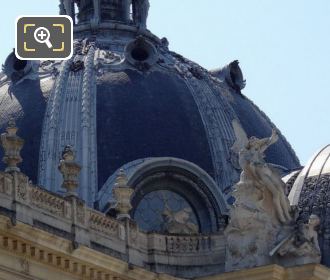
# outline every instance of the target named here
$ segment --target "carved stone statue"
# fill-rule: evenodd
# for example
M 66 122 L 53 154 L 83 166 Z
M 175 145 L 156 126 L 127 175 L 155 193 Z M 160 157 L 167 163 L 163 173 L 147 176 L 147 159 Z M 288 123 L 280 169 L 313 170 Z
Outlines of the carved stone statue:
M 198 226 L 193 223 L 189 222 L 190 217 L 193 211 L 189 208 L 185 208 L 177 212 L 172 211 L 171 209 L 166 206 L 166 207 L 162 215 L 164 219 L 164 225 L 163 223 L 164 230 L 171 234 L 197 234 L 198 232 Z
M 278 172 L 269 164 L 264 161 L 265 156 L 264 153 L 269 146 L 276 142 L 278 137 L 275 130 L 269 138 L 261 139 L 254 137 L 248 138 L 237 120 L 233 120 L 233 126 L 237 139 L 232 149 L 238 158 L 238 162 L 242 170 L 239 182 L 234 186 L 232 195 L 235 199 L 234 205 L 230 207 L 229 215 L 230 220 L 225 232 L 227 242 L 226 255 L 226 270 L 228 271 L 265 265 L 273 263 L 274 258 L 268 254 L 276 245 L 278 241 L 278 236 L 286 236 L 292 231 L 289 225 L 292 220 L 290 213 L 290 205 L 285 193 L 285 186 Z
M 272 202 L 278 218 L 282 224 L 289 223 L 292 219 L 290 212 L 290 205 L 286 193 L 286 187 L 279 174 L 275 169 L 265 162 L 265 151 L 278 140 L 278 133 L 274 129 L 270 138 L 259 139 L 255 137 L 248 139 L 242 132 L 236 133 L 241 138 L 239 141 L 242 146 L 238 153 L 239 155 L 239 164 L 242 169 L 241 181 L 252 181 L 256 188 L 262 189 L 265 188 L 272 194 Z M 238 149 L 238 144 L 236 144 L 235 149 Z M 236 131 L 240 127 L 236 126 Z
M 310 218 L 308 224 L 296 225 L 299 214 L 296 209 L 291 209 L 285 190 L 285 185 L 276 169 L 266 162 L 264 153 L 266 149 L 277 141 L 278 137 L 277 133 L 274 129 L 270 138 L 259 139 L 255 137 L 248 139 L 238 120 L 233 120 L 233 126 L 237 139 L 231 150 L 238 156 L 238 161 L 242 170 L 240 181 L 234 186 L 233 195 L 235 202 L 230 208 L 229 214 L 230 220 L 225 232 L 227 242 L 226 247 L 226 271 L 230 271 L 277 263 L 286 266 L 320 262 L 320 249 L 318 243 L 316 228 L 320 222 L 319 218 L 313 214 Z M 296 215 L 292 218 L 291 213 Z
M 139 27 L 143 29 L 146 29 L 147 27 L 147 19 L 150 7 L 149 0 L 132 0 L 133 10 L 133 20 L 135 24 Z
M 293 265 L 300 265 L 308 263 L 320 263 L 321 259 L 321 253 L 318 241 L 318 234 L 316 230 L 320 223 L 320 218 L 316 215 L 312 214 L 309 219 L 308 224 L 303 224 L 298 227 L 296 231 L 290 234 L 285 238 L 272 250 L 270 254 L 273 255 L 276 253 L 280 256 L 290 258 L 290 260 L 285 259 L 286 263 L 290 262 Z

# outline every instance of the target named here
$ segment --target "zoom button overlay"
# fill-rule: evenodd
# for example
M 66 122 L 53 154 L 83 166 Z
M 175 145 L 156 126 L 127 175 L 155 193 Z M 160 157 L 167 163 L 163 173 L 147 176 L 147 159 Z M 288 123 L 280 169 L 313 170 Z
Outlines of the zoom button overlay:
M 71 58 L 73 46 L 73 26 L 72 19 L 67 16 L 24 16 L 19 18 L 16 23 L 16 49 L 15 49 L 17 58 L 24 60 L 47 60 L 51 59 L 58 60 L 65 60 Z

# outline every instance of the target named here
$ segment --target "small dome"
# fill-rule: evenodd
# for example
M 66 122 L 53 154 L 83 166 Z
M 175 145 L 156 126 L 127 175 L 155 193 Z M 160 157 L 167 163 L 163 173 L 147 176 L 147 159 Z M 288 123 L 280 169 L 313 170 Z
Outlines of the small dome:
M 316 183 L 320 180 L 320 178 L 324 175 L 330 174 L 330 145 L 327 145 L 314 155 L 307 164 L 301 171 L 294 182 L 292 189 L 289 196 L 290 201 L 292 205 L 296 205 L 299 203 L 300 197 L 306 181 L 312 181 Z
M 300 223 L 305 223 L 311 214 L 317 214 L 321 219 L 321 223 L 319 231 L 319 237 L 320 247 L 322 251 L 322 263 L 328 266 L 330 265 L 330 145 L 327 145 L 314 155 L 305 167 L 299 173 L 299 175 L 292 175 L 296 177 L 289 195 L 290 204 L 297 206 L 300 212 L 299 219 Z

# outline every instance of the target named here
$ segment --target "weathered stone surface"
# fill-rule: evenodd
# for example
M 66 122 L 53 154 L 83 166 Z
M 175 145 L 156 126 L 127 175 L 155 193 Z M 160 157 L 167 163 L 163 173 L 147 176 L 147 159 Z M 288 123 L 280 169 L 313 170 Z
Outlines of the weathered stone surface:
M 72 195 L 76 196 L 77 194 L 76 190 L 77 190 L 79 182 L 78 181 L 78 176 L 81 169 L 81 168 L 78 163 L 75 162 L 75 154 L 72 147 L 67 145 L 62 153 L 62 158 L 60 161 L 58 168 L 61 173 L 63 177 L 63 182 L 62 187 L 66 189 L 66 195 L 68 196 Z
M 239 125 L 235 123 L 237 140 L 233 148 L 239 151 L 239 163 L 242 169 L 240 181 L 234 187 L 233 195 L 236 201 L 229 211 L 230 221 L 225 233 L 227 242 L 226 247 L 226 271 L 238 270 L 240 269 L 260 266 L 278 262 L 284 265 L 315 263 L 320 263 L 320 249 L 318 243 L 317 233 L 315 229 L 320 220 L 316 215 L 311 217 L 308 225 L 302 225 L 296 231 L 296 219 L 292 215 L 292 211 L 286 193 L 286 187 L 276 170 L 264 161 L 264 152 L 268 147 L 276 142 L 278 138 L 275 130 L 270 138 L 260 139 L 254 137 L 247 139 Z M 277 254 L 285 258 L 277 258 Z
M 18 136 L 17 135 L 18 128 L 17 128 L 14 120 L 11 120 L 8 125 L 5 133 L 1 134 L 1 145 L 4 151 L 4 154 L 3 161 L 7 166 L 5 170 L 7 172 L 14 172 L 14 171 L 18 172 L 21 170 L 16 166 L 23 161 L 20 155 L 20 152 L 23 147 L 24 143 L 24 140 Z
M 128 261 L 139 270 L 149 267 L 152 271 L 185 277 L 197 275 L 202 276 L 224 271 L 225 245 L 223 232 L 206 235 L 196 234 L 183 235 L 176 234 L 166 235 L 141 232 L 134 222 L 121 221 L 89 208 L 75 196 L 65 198 L 42 189 L 31 184 L 27 176 L 17 172 L 11 173 L 0 172 L 0 230 L 2 220 L 6 220 L 6 227 L 15 228 L 16 225 L 24 225 L 24 230 L 18 227 L 16 234 L 20 232 L 20 236 L 33 241 L 38 240 L 42 246 L 53 250 L 57 250 L 67 243 L 65 251 L 68 255 L 75 251 L 77 255 L 80 250 L 91 255 L 107 258 L 111 256 L 116 258 L 115 261 L 127 266 Z M 118 182 L 120 186 L 128 189 L 122 177 Z M 52 239 L 58 239 L 57 243 L 50 243 L 49 234 Z M 60 257 L 62 263 L 69 258 Z M 56 260 L 60 258 L 51 252 Z M 41 236 L 45 237 L 44 241 Z
M 130 219 L 130 211 L 132 208 L 131 200 L 134 190 L 128 186 L 128 182 L 127 177 L 123 170 L 120 170 L 119 174 L 117 176 L 115 184 L 113 190 L 113 195 L 115 200 L 115 204 L 114 207 L 117 213 L 117 217 L 118 219 L 122 219 L 126 218 Z
M 308 224 L 301 224 L 298 228 L 294 233 L 289 235 L 284 239 L 279 244 L 275 250 L 277 250 L 277 254 L 281 256 L 280 262 L 288 266 L 301 265 L 309 263 L 320 263 L 321 259 L 321 251 L 319 245 L 318 238 L 318 234 L 316 229 L 320 223 L 320 218 L 315 215 L 311 215 L 309 219 Z
M 269 255 L 269 253 L 277 243 L 277 237 L 279 233 L 283 231 L 282 225 L 278 220 L 275 212 L 272 206 L 272 194 L 266 189 L 257 189 L 254 181 L 248 182 L 239 182 L 234 188 L 234 196 L 236 200 L 229 213 L 230 221 L 228 226 L 225 231 L 227 241 L 226 248 L 227 253 L 226 262 L 226 271 L 230 271 L 272 264 L 273 260 Z

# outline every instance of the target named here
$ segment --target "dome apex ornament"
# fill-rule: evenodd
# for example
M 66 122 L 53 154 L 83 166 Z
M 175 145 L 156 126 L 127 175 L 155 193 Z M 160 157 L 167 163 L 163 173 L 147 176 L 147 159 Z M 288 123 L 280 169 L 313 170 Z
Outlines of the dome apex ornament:
M 1 145 L 4 150 L 4 154 L 3 161 L 7 166 L 8 167 L 4 170 L 7 172 L 20 172 L 20 169 L 16 166 L 23 161 L 20 155 L 20 152 L 23 147 L 24 143 L 24 140 L 18 136 L 17 135 L 18 128 L 16 127 L 16 123 L 12 118 L 9 122 L 5 133 L 1 134 Z

